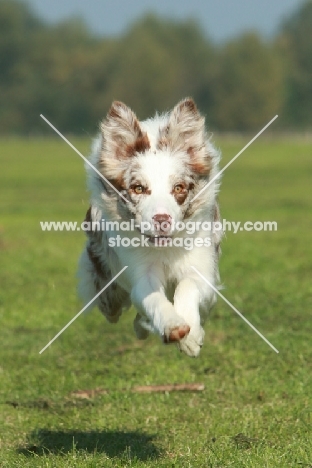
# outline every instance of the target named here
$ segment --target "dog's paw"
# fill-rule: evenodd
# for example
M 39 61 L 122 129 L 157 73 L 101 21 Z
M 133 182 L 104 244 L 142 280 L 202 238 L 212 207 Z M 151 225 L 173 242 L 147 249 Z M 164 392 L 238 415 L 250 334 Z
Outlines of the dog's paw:
M 111 313 L 109 313 L 100 309 L 101 311 L 104 315 L 108 322 L 112 323 L 114 324 L 118 322 L 121 316 L 122 312 L 122 311 L 120 308 L 118 311 Z
M 200 327 L 200 329 L 196 330 L 196 332 L 191 329 L 190 333 L 181 340 L 178 343 L 178 347 L 180 351 L 185 353 L 186 354 L 191 357 L 198 357 L 199 354 L 204 341 L 204 338 L 205 334 L 204 330 Z
M 141 314 L 137 314 L 134 320 L 133 324 L 136 335 L 139 340 L 146 340 L 149 334 L 149 330 L 148 323 L 139 315 Z
M 168 324 L 165 328 L 163 336 L 163 342 L 167 344 L 172 343 L 178 342 L 187 336 L 190 331 L 190 327 L 184 321 L 183 323 L 177 324 Z

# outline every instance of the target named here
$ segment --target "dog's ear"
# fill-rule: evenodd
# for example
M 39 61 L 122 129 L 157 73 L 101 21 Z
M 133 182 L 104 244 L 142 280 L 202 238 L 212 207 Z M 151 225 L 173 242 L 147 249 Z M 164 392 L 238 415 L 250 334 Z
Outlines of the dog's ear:
M 145 152 L 150 146 L 150 144 L 146 134 L 142 132 L 137 118 L 133 111 L 123 103 L 118 101 L 114 101 L 108 113 L 106 118 L 101 124 L 101 129 L 103 140 L 103 150 L 105 158 L 114 158 L 121 160 L 132 156 L 137 152 Z
M 189 157 L 189 164 L 193 172 L 203 175 L 208 174 L 211 168 L 211 158 L 208 153 L 206 146 L 205 123 L 205 119 L 199 112 L 194 101 L 190 98 L 186 98 L 178 103 L 173 109 L 169 116 L 169 120 L 167 126 L 161 130 L 158 145 L 159 149 L 168 149 L 173 152 L 179 151 L 188 153 Z

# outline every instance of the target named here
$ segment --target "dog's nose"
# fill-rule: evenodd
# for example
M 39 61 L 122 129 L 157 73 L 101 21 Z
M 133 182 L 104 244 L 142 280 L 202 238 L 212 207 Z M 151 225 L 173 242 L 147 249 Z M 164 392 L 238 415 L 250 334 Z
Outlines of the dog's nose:
M 158 231 L 165 232 L 170 230 L 172 219 L 170 215 L 163 213 L 161 214 L 157 214 L 153 216 L 153 219 L 155 227 Z
M 153 216 L 153 220 L 158 223 L 160 223 L 167 222 L 171 224 L 171 216 L 167 214 L 157 214 Z

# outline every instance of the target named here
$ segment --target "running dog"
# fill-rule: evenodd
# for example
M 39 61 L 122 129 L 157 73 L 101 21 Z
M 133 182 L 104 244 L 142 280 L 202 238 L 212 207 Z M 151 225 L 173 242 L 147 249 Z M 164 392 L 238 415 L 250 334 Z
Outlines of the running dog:
M 203 324 L 216 300 L 216 294 L 209 284 L 217 288 L 219 283 L 218 263 L 222 231 L 213 229 L 214 223 L 220 220 L 217 195 L 220 183 L 218 166 L 220 155 L 207 136 L 204 119 L 190 97 L 179 102 L 170 112 L 140 122 L 132 110 L 120 101 L 113 102 L 107 116 L 101 124 L 99 137 L 95 140 L 87 171 L 91 201 L 85 222 L 89 224 L 86 247 L 80 259 L 79 272 L 80 281 L 79 293 L 87 305 L 126 265 L 126 270 L 95 299 L 90 307 L 97 306 L 110 322 L 117 322 L 124 308 L 133 304 L 138 312 L 134 321 L 134 328 L 138 339 L 145 339 L 150 332 L 158 334 L 164 343 L 176 343 L 180 350 L 193 357 L 198 356 L 204 340 Z M 192 230 L 182 227 L 196 227 Z M 105 229 L 98 228 L 105 225 Z

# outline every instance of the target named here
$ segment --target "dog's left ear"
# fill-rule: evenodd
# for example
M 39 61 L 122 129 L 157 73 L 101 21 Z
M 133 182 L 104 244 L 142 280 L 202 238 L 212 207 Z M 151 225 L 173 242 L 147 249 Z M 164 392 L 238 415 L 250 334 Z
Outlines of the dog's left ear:
M 105 157 L 115 158 L 121 160 L 132 156 L 137 152 L 143 152 L 151 147 L 146 134 L 142 132 L 138 119 L 132 110 L 122 102 L 114 101 L 109 111 L 105 120 L 101 124 L 101 129 L 103 140 L 103 150 L 105 153 Z
M 211 158 L 208 153 L 206 146 L 205 123 L 205 119 L 199 112 L 194 101 L 190 98 L 186 98 L 178 103 L 171 112 L 169 118 L 168 125 L 161 130 L 158 145 L 160 149 L 168 148 L 172 152 L 178 151 L 187 152 L 190 158 L 189 163 L 193 172 L 203 175 L 208 174 L 211 168 Z

